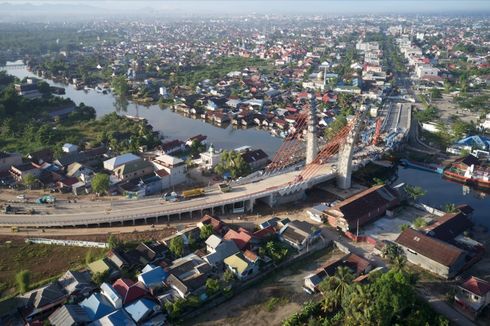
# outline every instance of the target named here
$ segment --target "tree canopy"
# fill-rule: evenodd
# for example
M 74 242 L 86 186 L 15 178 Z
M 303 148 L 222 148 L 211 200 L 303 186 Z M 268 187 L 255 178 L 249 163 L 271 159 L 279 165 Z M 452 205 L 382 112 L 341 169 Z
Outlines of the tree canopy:
M 92 179 L 92 190 L 97 194 L 103 194 L 107 192 L 109 188 L 110 182 L 109 177 L 107 174 L 103 173 L 97 173 Z

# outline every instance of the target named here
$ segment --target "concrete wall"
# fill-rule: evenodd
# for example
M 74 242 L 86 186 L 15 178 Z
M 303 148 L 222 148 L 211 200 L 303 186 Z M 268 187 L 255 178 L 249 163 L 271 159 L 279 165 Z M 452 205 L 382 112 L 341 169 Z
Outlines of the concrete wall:
M 439 275 L 447 279 L 453 277 L 460 271 L 464 264 L 464 259 L 460 258 L 452 267 L 445 266 L 429 258 L 422 255 L 413 253 L 414 252 L 405 247 L 401 246 L 405 253 L 408 261 L 411 263 L 419 266 L 430 271 L 431 272 Z

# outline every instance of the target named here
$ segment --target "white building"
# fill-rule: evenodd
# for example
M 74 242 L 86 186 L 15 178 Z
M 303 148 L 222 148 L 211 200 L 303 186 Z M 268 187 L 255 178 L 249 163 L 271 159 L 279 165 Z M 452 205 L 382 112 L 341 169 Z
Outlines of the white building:
M 131 153 L 125 153 L 127 154 L 120 155 L 112 158 L 103 162 L 104 169 L 111 171 L 112 171 L 118 167 L 127 163 L 130 162 L 140 159 L 138 156 Z
M 183 160 L 169 155 L 164 154 L 155 158 L 152 162 L 158 171 L 159 170 L 164 169 L 169 175 L 169 187 L 177 185 L 186 182 L 186 176 L 187 170 L 185 162 Z
M 439 72 L 439 69 L 431 66 L 432 65 L 418 65 L 415 70 L 415 72 L 418 78 L 423 78 L 429 76 L 438 76 Z
M 219 153 L 215 151 L 213 146 L 211 144 L 207 152 L 200 153 L 201 162 L 200 164 L 202 168 L 209 170 L 213 169 L 220 162 L 221 158 L 221 153 Z
M 65 143 L 62 147 L 63 152 L 68 153 L 73 153 L 78 152 L 79 147 L 76 145 L 68 143 Z

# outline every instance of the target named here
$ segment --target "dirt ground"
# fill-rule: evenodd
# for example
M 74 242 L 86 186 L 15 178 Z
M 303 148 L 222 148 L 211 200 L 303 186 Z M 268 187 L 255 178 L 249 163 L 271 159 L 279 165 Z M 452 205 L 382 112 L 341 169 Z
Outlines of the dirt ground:
M 230 300 L 224 303 L 204 314 L 186 323 L 186 325 L 200 325 L 204 326 L 219 325 L 235 325 L 256 326 L 281 325 L 282 321 L 301 309 L 303 303 L 316 297 L 307 293 L 302 290 L 304 277 L 311 273 L 333 256 L 338 257 L 344 255 L 338 250 L 325 249 L 302 261 L 293 264 L 288 268 L 280 271 L 258 284 L 238 294 Z M 279 299 L 277 304 L 272 307 L 268 306 L 268 302 L 271 298 L 275 298 Z
M 31 285 L 35 283 L 64 273 L 66 270 L 81 267 L 85 262 L 85 256 L 88 251 L 92 251 L 95 258 L 104 255 L 106 250 L 102 249 L 77 247 L 34 244 L 27 244 L 18 240 L 10 243 L 4 243 L 0 245 L 0 298 L 13 292 L 15 288 L 15 274 L 22 270 L 26 270 L 30 271 Z
M 453 96 L 448 94 L 444 94 L 442 99 L 433 100 L 432 104 L 438 108 L 441 118 L 444 122 L 448 122 L 452 116 L 456 116 L 463 121 L 468 123 L 472 121 L 475 122 L 477 121 L 479 117 L 478 113 L 474 113 L 468 110 L 464 110 L 458 107 L 458 104 L 453 100 Z

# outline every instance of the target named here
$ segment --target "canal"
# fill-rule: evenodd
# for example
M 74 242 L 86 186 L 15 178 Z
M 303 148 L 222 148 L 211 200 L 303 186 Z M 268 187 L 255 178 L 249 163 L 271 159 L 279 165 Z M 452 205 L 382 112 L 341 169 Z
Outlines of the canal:
M 427 194 L 418 200 L 432 207 L 441 208 L 446 204 L 450 203 L 459 204 L 468 204 L 475 209 L 473 215 L 473 219 L 476 224 L 480 224 L 490 228 L 490 194 L 470 189 L 469 187 L 444 179 L 439 174 L 408 168 L 404 168 L 400 166 L 398 169 L 398 179 L 394 182 L 397 184 L 402 182 L 416 186 L 419 186 L 426 190 Z
M 216 148 L 231 149 L 247 145 L 264 150 L 271 158 L 282 143 L 282 138 L 274 137 L 267 131 L 253 128 L 247 129 L 237 129 L 230 125 L 226 128 L 222 128 L 199 120 L 185 117 L 168 109 L 162 109 L 157 105 L 144 106 L 129 102 L 124 103 L 111 94 L 104 94 L 91 90 L 87 91 L 74 89 L 73 85 L 65 85 L 45 79 L 51 85 L 65 88 L 66 94 L 62 96 L 72 99 L 77 104 L 83 103 L 96 109 L 98 117 L 114 112 L 124 115 L 138 116 L 147 119 L 149 123 L 167 139 L 179 139 L 184 141 L 190 137 L 200 134 L 208 136 L 208 143 L 213 143 Z M 10 74 L 22 79 L 25 77 L 32 77 L 41 78 L 30 72 L 24 67 L 17 66 L 21 61 L 15 62 L 8 62 L 6 67 L 0 67 L 0 70 L 5 70 Z

